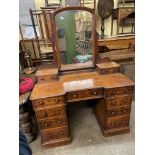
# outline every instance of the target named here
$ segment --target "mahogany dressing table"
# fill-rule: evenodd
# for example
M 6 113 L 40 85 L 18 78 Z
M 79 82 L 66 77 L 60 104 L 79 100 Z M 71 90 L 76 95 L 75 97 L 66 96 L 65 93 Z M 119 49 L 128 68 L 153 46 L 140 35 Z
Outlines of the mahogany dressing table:
M 91 99 L 96 99 L 96 103 L 94 107 L 94 113 L 104 136 L 110 136 L 123 133 L 128 133 L 130 129 L 129 125 L 132 97 L 134 86 L 133 82 L 125 76 L 119 73 L 119 65 L 114 62 L 98 63 L 96 44 L 95 21 L 95 15 L 93 10 L 85 7 L 66 7 L 55 10 L 52 15 L 54 34 L 53 32 L 54 41 L 54 55 L 56 67 L 47 69 L 37 70 L 36 76 L 38 81 L 33 90 L 30 96 L 39 126 L 41 137 L 41 143 L 44 149 L 71 143 L 70 129 L 69 125 L 67 109 L 67 105 L 79 101 Z M 61 50 L 64 50 L 66 55 L 61 55 Z M 61 35 L 57 33 L 60 29 L 63 30 Z M 90 48 L 86 46 L 86 43 L 89 44 Z M 86 37 L 86 33 L 91 35 Z M 83 46 L 81 48 L 81 42 L 83 42 Z M 78 46 L 80 41 L 80 48 Z M 81 60 L 85 62 L 80 63 Z M 60 43 L 64 44 L 63 47 Z M 80 24 L 84 24 L 81 27 Z

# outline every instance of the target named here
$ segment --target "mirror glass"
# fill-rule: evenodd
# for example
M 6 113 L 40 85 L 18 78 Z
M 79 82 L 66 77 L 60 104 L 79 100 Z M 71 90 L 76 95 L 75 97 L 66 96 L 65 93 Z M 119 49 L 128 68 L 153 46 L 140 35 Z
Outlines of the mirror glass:
M 93 66 L 92 57 L 93 57 L 92 50 L 92 15 L 90 12 L 81 10 L 66 10 L 68 11 L 63 11 L 57 14 L 56 13 L 55 19 L 57 35 L 58 46 L 59 56 L 61 66 L 61 70 L 69 69 L 70 68 L 72 69 L 73 66 L 76 66 L 76 68 L 92 67 Z

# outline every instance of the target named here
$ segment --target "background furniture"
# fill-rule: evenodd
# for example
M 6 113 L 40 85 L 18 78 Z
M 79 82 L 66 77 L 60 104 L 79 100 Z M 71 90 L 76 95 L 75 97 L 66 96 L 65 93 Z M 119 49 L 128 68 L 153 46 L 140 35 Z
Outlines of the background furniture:
M 31 10 L 31 9 L 29 10 L 31 18 L 34 31 L 35 37 L 37 43 L 39 54 L 40 59 L 41 63 L 52 63 L 53 59 L 53 44 L 51 39 L 52 35 L 51 33 L 52 31 L 52 26 L 51 17 L 48 16 L 48 12 L 51 11 L 53 11 L 53 9 L 47 10 L 46 11 L 42 10 Z M 36 29 L 36 25 L 39 26 L 39 36 Z
M 135 1 L 133 0 L 119 0 L 118 2 L 118 6 L 117 8 L 113 10 L 112 19 L 111 34 L 112 36 L 113 34 L 113 20 L 115 20 L 116 18 L 117 22 L 117 35 L 120 34 L 124 34 L 124 27 L 129 26 L 131 26 L 131 31 L 129 32 L 125 32 L 128 33 L 134 34 L 135 32 L 134 28 L 135 24 Z M 128 6 L 128 4 L 131 4 L 129 3 L 133 4 L 132 6 Z M 120 33 L 119 29 L 121 25 L 121 31 Z

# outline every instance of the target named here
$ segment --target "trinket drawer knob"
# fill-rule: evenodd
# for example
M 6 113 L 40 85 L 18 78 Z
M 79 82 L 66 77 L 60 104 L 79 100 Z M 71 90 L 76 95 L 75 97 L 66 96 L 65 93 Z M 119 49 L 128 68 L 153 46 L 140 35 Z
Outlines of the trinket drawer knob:
M 42 101 L 41 100 L 40 105 L 44 105 L 44 101 Z
M 123 111 L 124 112 L 126 112 L 125 108 Z
M 44 112 L 43 111 L 42 116 L 46 116 L 48 114 Z
M 59 102 L 59 99 L 55 99 L 55 102 Z

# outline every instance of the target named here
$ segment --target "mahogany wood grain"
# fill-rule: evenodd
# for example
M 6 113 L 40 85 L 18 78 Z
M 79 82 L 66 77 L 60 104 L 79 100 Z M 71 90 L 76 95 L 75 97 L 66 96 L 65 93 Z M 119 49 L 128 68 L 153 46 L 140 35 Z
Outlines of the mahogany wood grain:
M 37 118 L 38 119 L 42 119 L 51 117 L 58 116 L 66 114 L 66 110 L 64 105 L 57 105 L 59 106 L 54 106 L 52 109 L 51 107 L 37 110 L 35 111 Z
M 67 120 L 66 115 L 60 115 L 62 116 L 57 116 L 50 118 L 42 119 L 38 120 L 39 125 L 41 130 L 50 129 L 51 128 L 60 127 L 66 125 L 67 125 Z
M 92 73 L 86 73 L 67 75 L 66 75 L 61 78 L 60 76 L 60 81 L 56 82 L 49 82 L 41 84 L 36 84 L 34 87 L 31 95 L 30 98 L 32 100 L 48 97 L 52 97 L 60 95 L 65 95 L 67 91 L 68 92 L 79 90 L 90 89 L 100 88 L 104 88 L 106 90 L 105 93 L 105 94 L 107 97 L 111 95 L 113 96 L 115 95 L 119 95 L 124 93 L 133 92 L 133 87 L 134 83 L 125 76 L 119 73 L 113 74 L 101 75 L 95 72 L 90 72 Z
M 57 97 L 48 98 L 44 97 L 46 98 L 42 98 L 32 101 L 33 108 L 36 109 L 47 107 L 56 106 L 60 105 L 64 105 L 65 101 L 64 96 L 55 96 Z
M 43 143 L 49 141 L 58 139 L 67 138 L 69 137 L 69 131 L 67 126 L 63 126 L 63 127 L 56 128 L 47 130 L 48 131 L 43 131 L 41 132 L 42 140 Z
M 96 64 L 97 68 L 96 69 L 98 73 L 103 74 L 109 74 L 118 73 L 120 69 L 120 65 L 114 62 L 108 62 L 104 63 Z

